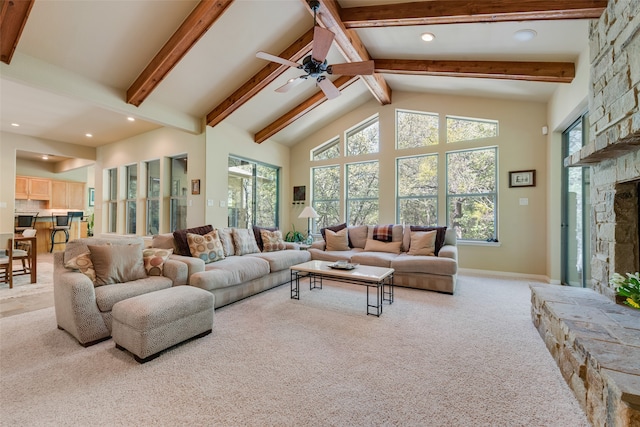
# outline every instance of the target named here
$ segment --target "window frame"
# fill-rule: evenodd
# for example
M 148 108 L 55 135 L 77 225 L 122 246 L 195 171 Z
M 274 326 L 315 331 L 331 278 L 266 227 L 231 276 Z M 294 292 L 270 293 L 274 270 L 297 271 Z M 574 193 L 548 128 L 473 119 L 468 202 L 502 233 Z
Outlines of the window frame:
M 375 115 L 346 130 L 344 133 L 345 137 L 345 157 L 352 157 L 368 155 L 374 155 L 380 153 L 380 136 L 379 115 L 375 113 Z M 378 125 L 378 140 L 377 144 L 376 151 L 364 153 L 351 154 L 349 148 L 349 141 L 350 137 L 360 132 L 373 125 L 374 123 Z
M 138 165 L 136 164 L 125 165 L 125 187 L 126 191 L 125 206 L 125 226 L 126 234 L 136 234 L 137 212 L 138 177 Z M 133 192 L 133 197 L 132 197 L 130 185 L 135 182 L 135 188 Z M 131 172 L 135 170 L 135 180 L 132 180 Z M 133 212 L 129 211 L 133 206 Z M 133 213 L 133 218 L 131 217 L 131 213 Z
M 339 164 L 334 164 L 330 165 L 316 166 L 311 168 L 311 183 L 312 187 L 311 204 L 314 209 L 320 214 L 322 209 L 319 209 L 318 204 L 323 203 L 337 203 L 338 221 L 340 221 L 343 216 L 343 211 L 340 204 L 341 200 L 340 194 L 342 187 L 339 182 L 337 198 L 321 199 L 316 197 L 316 171 L 322 169 L 336 169 L 339 177 L 340 177 L 341 168 Z M 319 225 L 318 223 L 321 217 L 317 218 L 312 218 L 312 232 L 317 232 Z M 334 224 L 322 224 L 322 226 L 329 226 Z M 341 183 L 343 179 L 339 178 Z
M 170 232 L 172 232 L 178 229 L 186 228 L 186 220 L 188 208 L 186 190 L 184 196 L 180 195 L 180 189 L 184 187 L 178 186 L 178 195 L 174 194 L 176 177 L 174 174 L 174 161 L 185 159 L 185 172 L 186 180 L 184 188 L 188 188 L 188 154 L 181 154 L 171 157 L 170 158 L 170 168 L 169 172 L 171 187 L 170 186 L 169 207 Z M 181 218 L 177 211 L 180 206 L 185 207 L 185 219 L 184 217 L 185 224 L 178 224 Z
M 146 235 L 153 235 L 152 226 L 156 225 L 156 234 L 160 232 L 161 181 L 160 163 L 159 159 L 145 161 L 146 179 L 145 215 L 145 221 Z M 157 206 L 157 211 L 155 215 L 158 224 L 152 224 L 152 216 L 153 218 L 152 206 L 155 202 Z M 155 163 L 157 164 L 158 175 L 154 176 L 151 172 L 151 165 Z M 157 195 L 153 196 L 153 189 L 157 184 Z
M 487 119 L 472 117 L 468 117 L 452 115 L 445 115 L 444 119 L 445 131 L 446 136 L 445 143 L 448 144 L 462 143 L 467 142 L 490 138 L 495 138 L 499 136 L 500 127 L 499 126 L 499 120 L 491 119 Z M 488 136 L 484 136 L 479 138 L 465 139 L 453 141 L 450 141 L 449 134 L 449 128 L 448 123 L 449 119 L 456 120 L 471 122 L 490 123 L 495 124 L 495 135 Z
M 425 154 L 421 154 L 410 156 L 396 157 L 396 223 L 403 223 L 407 222 L 402 218 L 401 211 L 401 200 L 435 200 L 435 220 L 428 224 L 414 224 L 418 225 L 434 226 L 438 225 L 439 211 L 439 192 L 440 188 L 439 163 L 439 153 L 429 153 Z M 407 159 L 417 159 L 420 158 L 435 158 L 436 178 L 436 188 L 434 194 L 425 196 L 419 195 L 408 195 L 404 196 L 400 195 L 400 162 Z
M 340 136 L 336 136 L 315 148 L 311 150 L 310 154 L 312 163 L 313 162 L 323 161 L 327 160 L 327 161 L 335 159 L 342 157 L 341 147 L 340 140 Z M 326 152 L 336 146 L 337 146 L 338 150 L 338 155 L 334 157 L 329 157 L 322 159 L 317 159 L 316 156 Z
M 372 223 L 377 223 L 380 215 L 380 160 L 377 159 L 365 161 L 345 163 L 345 176 L 344 180 L 345 184 L 345 218 L 348 225 L 366 225 L 364 224 L 357 224 L 351 221 L 351 209 L 350 202 L 356 201 L 363 202 L 375 200 L 377 207 L 377 219 Z M 376 197 L 350 197 L 349 172 L 349 167 L 367 164 L 371 164 L 374 163 L 377 165 L 377 180 L 378 184 L 376 190 Z
M 404 150 L 419 149 L 423 149 L 436 146 L 440 144 L 440 114 L 436 113 L 413 110 L 403 109 L 397 108 L 395 111 L 395 147 L 396 151 Z M 423 145 L 415 147 L 400 147 L 399 144 L 398 129 L 399 131 L 398 121 L 398 117 L 399 113 L 422 115 L 427 116 L 434 117 L 436 120 L 436 142 L 432 144 Z
M 118 167 L 112 168 L 106 170 L 107 174 L 107 191 L 108 195 L 107 202 L 107 232 L 112 233 L 117 233 L 117 216 L 118 194 Z

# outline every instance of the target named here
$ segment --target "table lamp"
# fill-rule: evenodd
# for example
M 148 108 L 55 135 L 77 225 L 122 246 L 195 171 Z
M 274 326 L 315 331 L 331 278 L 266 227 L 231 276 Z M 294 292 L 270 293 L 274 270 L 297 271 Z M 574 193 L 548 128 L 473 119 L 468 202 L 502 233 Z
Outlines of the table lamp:
M 312 237 L 310 232 L 311 224 L 311 218 L 316 218 L 320 216 L 317 213 L 311 206 L 306 206 L 303 210 L 298 217 L 299 218 L 307 218 L 308 220 L 308 232 L 306 242 L 307 244 L 311 244 L 313 241 L 313 237 Z

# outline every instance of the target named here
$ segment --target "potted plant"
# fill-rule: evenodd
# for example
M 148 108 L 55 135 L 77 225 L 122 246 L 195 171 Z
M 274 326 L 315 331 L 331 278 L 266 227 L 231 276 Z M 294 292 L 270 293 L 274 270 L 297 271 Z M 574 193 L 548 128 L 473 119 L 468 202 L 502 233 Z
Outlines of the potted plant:
M 627 273 L 625 277 L 615 272 L 609 284 L 616 286 L 617 294 L 622 303 L 636 309 L 640 309 L 640 273 L 636 272 L 635 274 Z
M 292 223 L 292 230 L 287 232 L 285 236 L 285 241 L 290 242 L 301 242 L 305 240 L 304 235 L 298 231 L 295 230 L 295 227 Z

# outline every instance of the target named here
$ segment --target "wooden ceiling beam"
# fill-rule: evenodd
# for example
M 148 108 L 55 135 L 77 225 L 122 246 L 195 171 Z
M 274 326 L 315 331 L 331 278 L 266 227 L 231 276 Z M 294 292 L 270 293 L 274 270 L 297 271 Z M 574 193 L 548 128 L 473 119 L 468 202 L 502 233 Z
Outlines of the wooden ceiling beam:
M 317 20 L 320 25 L 332 31 L 335 35 L 334 42 L 342 54 L 348 62 L 366 61 L 371 59 L 368 52 L 355 30 L 348 30 L 341 21 L 341 8 L 336 0 L 319 0 L 320 8 L 317 14 Z M 381 74 L 375 74 L 367 76 L 361 76 L 366 85 L 377 100 L 383 105 L 391 104 L 391 90 Z M 314 13 L 309 7 L 307 0 L 301 0 L 312 14 Z
M 233 2 L 233 0 L 201 0 L 191 13 L 147 66 L 127 91 L 126 96 L 126 102 L 138 106 L 142 103 L 186 54 Z
M 322 91 L 318 91 L 317 93 L 277 119 L 266 127 L 255 134 L 253 139 L 257 143 L 261 143 L 277 133 L 306 114 L 326 101 L 327 99 L 325 95 Z M 342 76 L 332 82 L 339 90 L 343 90 L 363 76 Z
M 575 76 L 575 64 L 570 62 L 526 62 L 504 61 L 460 61 L 438 60 L 408 60 L 386 59 L 374 59 L 375 71 L 379 73 L 393 74 L 424 75 L 447 77 L 460 77 L 501 79 L 563 83 L 570 83 Z
M 238 89 L 210 112 L 207 116 L 206 120 L 208 126 L 215 126 L 256 95 L 279 76 L 291 67 L 271 62 L 253 76 Z M 311 51 L 313 39 L 313 27 L 281 53 L 277 56 L 288 59 L 294 62 L 298 62 Z
M 34 2 L 34 0 L 0 0 L 0 60 L 6 64 L 10 64 L 12 58 Z
M 478 0 L 474 1 L 460 0 L 430 0 L 430 1 L 355 7 L 341 9 L 340 18 L 346 29 L 374 27 L 445 24 L 539 20 L 574 19 L 598 19 L 607 6 L 607 0 L 523 0 L 519 1 L 503 0 Z

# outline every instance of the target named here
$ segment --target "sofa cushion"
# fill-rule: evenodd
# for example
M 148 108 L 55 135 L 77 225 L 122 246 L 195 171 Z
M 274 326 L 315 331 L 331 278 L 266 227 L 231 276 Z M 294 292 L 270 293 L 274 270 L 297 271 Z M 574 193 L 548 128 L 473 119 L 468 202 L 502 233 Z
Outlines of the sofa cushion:
M 346 228 L 344 228 L 336 232 L 329 230 L 325 230 L 326 250 L 331 251 L 349 251 L 348 236 L 348 232 Z
M 235 250 L 232 233 L 232 228 L 228 227 L 223 228 L 217 228 L 218 236 L 222 244 L 224 252 L 225 257 L 235 255 Z
M 271 231 L 264 229 L 260 229 L 262 248 L 262 252 L 270 252 L 281 251 L 286 249 L 286 245 L 282 237 L 282 233 L 278 230 Z
M 353 248 L 365 248 L 368 232 L 368 225 L 360 225 L 358 226 L 349 226 L 348 229 L 349 245 Z
M 437 256 L 440 249 L 444 244 L 447 227 L 445 226 L 439 226 L 435 227 L 427 226 L 415 226 L 410 226 L 410 231 L 423 231 L 421 232 L 437 230 L 435 249 L 435 255 Z M 406 242 L 407 233 L 405 233 L 405 243 L 410 244 L 409 242 Z M 408 237 L 410 240 L 410 232 Z
M 269 261 L 253 256 L 232 256 L 218 262 L 206 265 L 204 272 L 194 274 L 190 279 L 190 284 L 209 290 L 236 285 L 242 283 L 262 277 L 270 273 Z M 192 281 L 197 276 L 199 280 Z M 224 273 L 217 272 L 220 270 L 224 271 Z
M 187 256 L 191 256 L 187 240 L 187 233 L 197 234 L 204 235 L 212 231 L 213 227 L 210 225 L 203 226 L 186 229 L 173 231 L 173 235 L 175 240 L 175 252 L 179 255 Z
M 205 264 L 218 261 L 225 258 L 222 244 L 220 241 L 216 230 L 213 230 L 209 233 L 203 235 L 187 233 L 187 240 L 192 257 L 201 258 L 205 263 Z
M 382 252 L 398 254 L 402 251 L 401 250 L 402 242 L 385 242 L 373 239 L 367 239 L 364 251 L 369 252 Z
M 319 249 L 311 248 L 307 250 L 311 255 L 311 260 L 317 260 L 333 262 L 339 261 L 341 260 L 350 261 L 353 255 L 363 252 L 363 249 L 359 248 L 353 248 L 347 251 L 327 251 Z
M 256 242 L 252 229 L 246 229 L 232 228 L 232 234 L 234 243 L 235 251 L 235 255 L 239 256 L 247 254 L 259 252 L 259 249 Z
M 348 227 L 346 223 L 342 223 L 342 224 L 335 225 L 323 228 L 322 227 L 320 231 L 323 238 L 326 242 L 326 236 L 325 238 L 326 230 L 330 230 L 336 232 L 337 232 Z
M 163 276 L 164 265 L 165 263 L 173 252 L 173 249 L 149 248 L 145 248 L 142 252 L 144 267 L 146 271 L 148 276 Z
M 257 245 L 260 251 L 263 251 L 264 243 L 262 233 L 263 230 L 268 231 L 276 231 L 279 229 L 276 227 L 259 227 L 254 225 L 252 228 L 253 230 L 253 234 Z
M 397 256 L 391 263 L 390 267 L 395 269 L 399 273 L 425 273 L 437 275 L 453 275 L 457 273 L 457 261 L 450 258 L 426 256 L 417 256 L 405 254 L 404 253 Z
M 91 281 L 95 283 L 96 279 L 96 276 L 93 264 L 91 260 L 90 252 L 85 252 L 69 260 L 64 263 L 64 267 L 71 269 L 78 270 L 85 275 L 91 279 Z
M 409 247 L 408 254 L 411 255 L 416 255 L 435 256 L 435 244 L 437 232 L 436 230 L 432 230 L 434 231 L 424 232 L 414 231 L 410 232 L 411 236 L 411 243 Z
M 284 250 L 285 251 L 255 253 L 247 255 L 249 257 L 255 257 L 263 259 L 269 263 L 270 273 L 287 269 L 294 265 L 309 261 L 311 258 L 311 254 L 305 250 Z
M 396 259 L 399 255 L 395 253 L 377 252 L 368 252 L 364 251 L 353 255 L 350 262 L 365 265 L 390 268 L 392 261 Z
M 114 304 L 120 301 L 136 296 L 163 289 L 169 288 L 173 285 L 171 279 L 163 276 L 154 276 L 125 283 L 112 284 L 108 286 L 95 287 L 96 304 L 101 312 L 110 312 Z
M 124 283 L 147 277 L 146 271 L 144 268 L 141 245 L 88 245 L 96 276 L 95 286 L 107 285 L 117 283 Z

